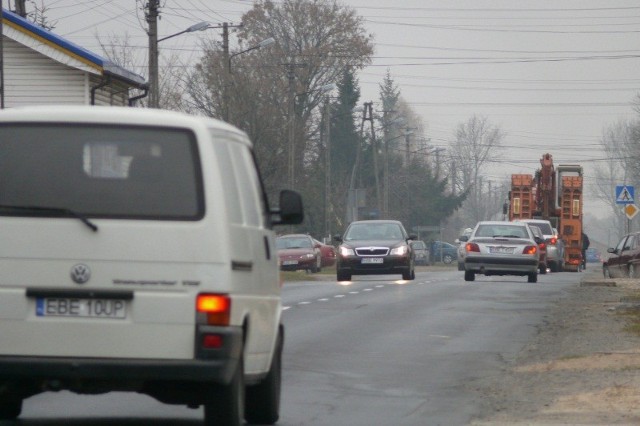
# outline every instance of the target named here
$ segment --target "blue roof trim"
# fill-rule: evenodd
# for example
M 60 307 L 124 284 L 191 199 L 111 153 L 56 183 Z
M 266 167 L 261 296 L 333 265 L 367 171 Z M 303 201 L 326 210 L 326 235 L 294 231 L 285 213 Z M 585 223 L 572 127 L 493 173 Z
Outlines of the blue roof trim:
M 39 26 L 12 12 L 2 8 L 2 14 L 3 18 L 46 40 L 51 42 L 70 52 L 91 62 L 102 68 L 103 73 L 110 74 L 119 77 L 136 86 L 143 86 L 145 83 L 145 78 L 116 64 L 104 58 Z

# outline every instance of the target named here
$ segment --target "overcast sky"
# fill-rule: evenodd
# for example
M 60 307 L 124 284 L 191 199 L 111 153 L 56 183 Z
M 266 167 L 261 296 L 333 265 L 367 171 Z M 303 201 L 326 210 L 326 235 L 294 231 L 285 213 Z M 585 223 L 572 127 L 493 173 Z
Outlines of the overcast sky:
M 354 7 L 365 20 L 367 28 L 376 38 L 375 62 L 358 75 L 362 91 L 362 101 L 379 101 L 378 87 L 387 68 L 398 85 L 402 95 L 422 118 L 433 146 L 448 148 L 457 125 L 475 114 L 485 116 L 506 133 L 501 157 L 494 164 L 488 178 L 497 181 L 513 173 L 533 173 L 539 166 L 539 159 L 546 151 L 553 155 L 555 164 L 579 163 L 585 167 L 586 209 L 603 214 L 590 195 L 594 165 L 603 159 L 599 143 L 603 129 L 622 119 L 634 119 L 633 102 L 640 87 L 640 5 L 637 0 L 447 0 L 342 0 L 343 4 Z M 104 39 L 110 34 L 129 34 L 131 42 L 140 49 L 140 60 L 146 61 L 147 38 L 141 0 L 42 0 L 47 7 L 49 19 L 56 24 L 55 32 L 97 53 L 101 53 L 96 35 Z M 250 9 L 253 2 L 248 0 L 162 0 L 159 37 L 176 33 L 197 22 L 206 21 L 216 24 L 224 22 L 238 23 L 243 13 Z M 161 53 L 178 52 L 196 61 L 199 56 L 199 39 L 204 33 L 192 33 L 161 42 Z M 207 30 L 209 37 L 220 37 L 220 30 Z

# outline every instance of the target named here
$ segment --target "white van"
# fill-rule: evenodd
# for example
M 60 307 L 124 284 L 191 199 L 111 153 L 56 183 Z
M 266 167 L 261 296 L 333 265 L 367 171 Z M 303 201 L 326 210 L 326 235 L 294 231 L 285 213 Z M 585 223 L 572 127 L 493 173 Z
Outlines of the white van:
M 272 424 L 278 420 L 283 339 L 279 274 L 273 225 L 301 223 L 303 215 L 300 195 L 292 191 L 281 191 L 279 209 L 270 209 L 246 134 L 217 120 L 158 110 L 108 107 L 34 107 L 0 111 L 0 420 L 19 417 L 24 399 L 45 391 L 68 390 L 79 393 L 127 391 L 145 393 L 165 403 L 204 406 L 205 424 L 241 424 L 244 417 L 249 423 Z

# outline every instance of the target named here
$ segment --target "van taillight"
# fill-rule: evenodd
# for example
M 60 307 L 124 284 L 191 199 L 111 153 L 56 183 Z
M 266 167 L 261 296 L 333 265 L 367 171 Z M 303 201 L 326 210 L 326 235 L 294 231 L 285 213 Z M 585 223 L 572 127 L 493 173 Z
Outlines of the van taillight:
M 557 238 L 555 237 L 553 237 L 548 240 L 549 244 L 554 245 L 557 243 Z
M 229 325 L 230 321 L 231 300 L 227 294 L 198 294 L 196 302 L 196 309 L 198 316 L 198 322 L 203 324 L 212 325 Z

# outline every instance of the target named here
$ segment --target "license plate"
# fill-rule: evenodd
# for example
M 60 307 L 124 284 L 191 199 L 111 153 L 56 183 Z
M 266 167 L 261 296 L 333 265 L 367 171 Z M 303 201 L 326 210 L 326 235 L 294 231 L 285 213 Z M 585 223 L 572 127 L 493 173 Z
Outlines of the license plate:
M 383 262 L 383 258 L 363 258 L 361 262 L 361 263 L 366 264 L 382 264 Z
M 512 247 L 489 247 L 489 249 L 490 253 L 503 254 L 511 254 L 514 252 L 514 248 Z
M 117 299 L 92 299 L 70 298 L 36 298 L 36 315 L 46 317 L 68 317 L 91 318 L 122 319 L 126 318 L 127 305 L 125 300 Z
M 282 265 L 286 266 L 287 265 L 297 265 L 298 263 L 298 261 L 296 260 L 286 260 L 282 262 Z

